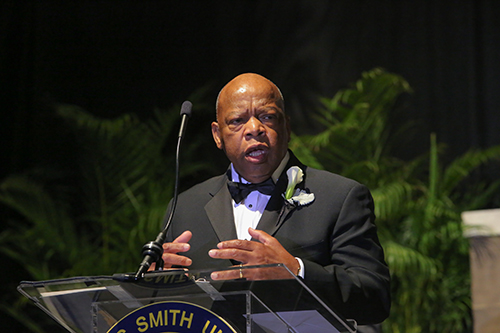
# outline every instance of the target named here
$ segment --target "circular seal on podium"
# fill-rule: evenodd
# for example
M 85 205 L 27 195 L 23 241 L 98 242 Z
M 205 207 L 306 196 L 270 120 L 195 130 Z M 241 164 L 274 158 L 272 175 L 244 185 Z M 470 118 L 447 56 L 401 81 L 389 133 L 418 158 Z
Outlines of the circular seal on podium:
M 107 333 L 163 333 L 167 332 L 172 333 L 197 332 L 210 333 L 236 333 L 236 331 L 221 317 L 209 310 L 192 303 L 176 301 L 167 301 L 150 304 L 133 311 L 121 319 L 110 328 Z

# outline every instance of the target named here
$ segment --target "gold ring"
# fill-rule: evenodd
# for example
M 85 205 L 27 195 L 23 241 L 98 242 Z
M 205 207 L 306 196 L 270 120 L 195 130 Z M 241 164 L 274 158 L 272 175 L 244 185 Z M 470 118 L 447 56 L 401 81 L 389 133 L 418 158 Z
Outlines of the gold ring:
M 242 269 L 243 266 L 244 265 L 240 264 L 239 274 L 239 278 L 242 279 L 243 278 L 243 274 Z

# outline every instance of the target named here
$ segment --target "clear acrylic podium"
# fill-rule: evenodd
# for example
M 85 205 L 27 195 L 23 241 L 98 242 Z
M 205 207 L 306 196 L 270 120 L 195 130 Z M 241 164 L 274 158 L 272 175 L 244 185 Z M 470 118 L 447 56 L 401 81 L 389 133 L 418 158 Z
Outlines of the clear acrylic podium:
M 65 279 L 36 282 L 22 282 L 17 289 L 70 332 L 79 333 L 102 333 L 109 332 L 120 323 L 122 319 L 150 305 L 168 305 L 172 302 L 178 302 L 204 309 L 221 318 L 236 332 L 246 333 L 275 332 L 356 332 L 356 322 L 346 320 L 332 310 L 299 279 L 282 264 L 274 265 L 234 267 L 223 270 L 169 270 L 146 273 L 145 277 L 137 281 L 128 281 L 126 273 L 111 276 L 77 277 Z M 214 272 L 226 274 L 225 278 L 232 277 L 228 280 L 212 280 Z M 117 332 L 133 332 L 129 330 L 117 330 Z M 147 331 L 139 329 L 137 333 Z

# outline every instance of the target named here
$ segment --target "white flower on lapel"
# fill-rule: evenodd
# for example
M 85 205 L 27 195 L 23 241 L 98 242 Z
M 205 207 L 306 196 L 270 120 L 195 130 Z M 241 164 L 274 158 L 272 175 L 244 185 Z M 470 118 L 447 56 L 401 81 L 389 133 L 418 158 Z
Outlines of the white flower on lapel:
M 306 205 L 314 201 L 315 197 L 313 193 L 309 193 L 304 190 L 296 189 L 294 188 L 303 181 L 303 172 L 298 166 L 293 166 L 287 170 L 288 184 L 287 188 L 285 192 L 284 197 L 291 205 L 296 206 L 296 205 L 301 206 Z
M 294 195 L 289 199 L 287 199 L 288 202 L 293 205 L 303 206 L 311 203 L 314 201 L 315 197 L 313 193 L 309 193 L 303 190 L 301 190 L 297 189 Z
M 292 166 L 292 167 L 288 169 L 286 173 L 287 175 L 288 180 L 288 184 L 287 188 L 285 192 L 285 199 L 289 200 L 293 196 L 294 192 L 295 186 L 302 182 L 303 178 L 303 172 L 300 168 L 296 166 Z

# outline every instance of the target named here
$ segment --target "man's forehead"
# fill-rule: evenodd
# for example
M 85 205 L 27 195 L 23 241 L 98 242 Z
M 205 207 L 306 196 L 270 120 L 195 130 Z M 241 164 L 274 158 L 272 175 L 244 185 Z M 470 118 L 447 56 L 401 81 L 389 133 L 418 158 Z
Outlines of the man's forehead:
M 280 91 L 274 83 L 261 75 L 248 73 L 250 74 L 243 74 L 235 78 L 226 85 L 221 91 L 217 99 L 217 112 L 223 112 L 229 109 L 243 107 L 244 104 L 251 103 L 253 108 L 263 105 L 274 103 L 283 111 L 283 98 Z
M 234 96 L 229 96 L 220 102 L 220 111 L 224 111 L 226 114 L 229 113 L 244 112 L 256 110 L 264 110 L 268 109 L 281 110 L 277 102 L 277 98 L 273 96 L 265 95 L 260 95 L 238 96 L 232 95 Z
M 277 88 L 272 83 L 267 80 L 239 80 L 241 81 L 232 82 L 225 87 L 223 93 L 228 95 L 237 94 L 276 94 Z
M 275 101 L 281 98 L 277 90 L 273 86 L 269 85 L 257 85 L 257 86 L 245 84 L 233 87 L 228 87 L 221 96 L 221 100 L 231 103 L 249 101 L 257 102 L 258 101 L 262 102 L 265 101 Z

